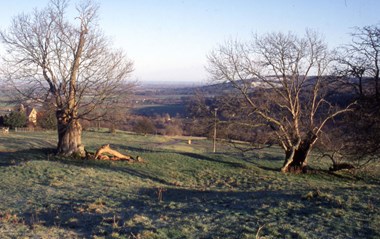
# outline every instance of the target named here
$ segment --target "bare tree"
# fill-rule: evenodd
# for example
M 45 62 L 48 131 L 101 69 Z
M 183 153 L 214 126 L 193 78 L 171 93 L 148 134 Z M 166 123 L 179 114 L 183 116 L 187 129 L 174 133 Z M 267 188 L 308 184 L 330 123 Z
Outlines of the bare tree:
M 68 0 L 51 0 L 47 7 L 41 10 L 35 10 L 29 14 L 21 14 L 14 17 L 9 28 L 1 32 L 0 37 L 7 51 L 3 57 L 2 70 L 3 77 L 13 84 L 23 96 L 40 101 L 52 99 L 56 112 L 58 131 L 58 140 L 57 153 L 62 155 L 83 154 L 83 148 L 81 141 L 81 134 L 82 128 L 78 120 L 87 116 L 101 104 L 107 103 L 113 97 L 118 97 L 117 92 L 133 70 L 133 63 L 127 59 L 123 51 L 110 48 L 111 43 L 102 33 L 97 24 L 97 17 L 98 7 L 93 1 L 82 1 L 76 8 L 78 14 L 74 21 L 69 21 L 66 11 L 68 7 Z
M 207 70 L 215 81 L 227 82 L 239 91 L 237 98 L 243 98 L 251 108 L 248 112 L 260 118 L 276 135 L 277 141 L 284 151 L 285 159 L 281 171 L 286 172 L 303 170 L 307 164 L 308 157 L 324 126 L 332 119 L 338 115 L 349 110 L 349 106 L 340 109 L 324 98 L 330 78 L 326 76 L 330 61 L 330 57 L 327 46 L 318 34 L 308 30 L 303 38 L 292 34 L 274 33 L 253 37 L 252 41 L 245 43 L 234 41 L 228 41 L 209 54 L 208 59 L 209 63 Z
M 355 108 L 355 110 L 347 114 L 332 127 L 328 127 L 320 136 L 319 144 L 317 147 L 321 151 L 320 156 L 331 159 L 332 163 L 330 170 L 335 171 L 343 169 L 354 169 L 359 170 L 371 168 L 374 164 L 379 162 L 380 156 L 380 128 L 379 105 L 374 109 L 371 105 L 372 111 L 368 110 L 367 106 L 363 106 L 363 102 L 359 101 Z M 377 113 L 373 112 L 376 110 Z
M 338 75 L 339 82 L 344 84 L 337 84 L 341 88 L 345 87 L 349 97 L 358 101 L 354 111 L 344 117 L 344 126 L 340 126 L 340 131 L 351 132 L 345 137 L 340 137 L 341 146 L 335 147 L 333 151 L 338 151 L 345 159 L 358 166 L 362 166 L 375 161 L 379 161 L 380 143 L 380 129 L 379 125 L 380 119 L 380 87 L 379 83 L 380 79 L 380 27 L 377 25 L 369 25 L 371 26 L 358 27 L 351 33 L 352 41 L 350 44 L 342 46 L 337 52 L 335 69 Z
M 372 95 L 375 95 L 376 99 L 380 97 L 380 26 L 375 25 L 367 26 L 359 28 L 360 27 L 355 28 L 353 33 L 351 33 L 352 41 L 350 44 L 343 46 L 339 49 L 336 59 L 337 63 L 337 72 L 342 78 L 342 82 L 343 82 L 354 87 L 361 97 Z

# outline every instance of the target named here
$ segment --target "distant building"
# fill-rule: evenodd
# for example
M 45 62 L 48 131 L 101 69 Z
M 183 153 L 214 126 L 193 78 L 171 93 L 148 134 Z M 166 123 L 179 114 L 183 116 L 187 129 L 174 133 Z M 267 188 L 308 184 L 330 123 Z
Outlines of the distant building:
M 37 112 L 35 108 L 30 106 L 28 106 L 25 108 L 23 104 L 20 104 L 19 108 L 18 109 L 19 112 L 25 112 L 25 114 L 27 118 L 28 122 L 26 123 L 29 124 L 37 125 Z
M 33 125 L 37 125 L 37 112 L 35 108 L 33 106 L 32 108 L 28 107 L 26 111 L 26 115 L 28 119 L 28 123 L 32 123 Z

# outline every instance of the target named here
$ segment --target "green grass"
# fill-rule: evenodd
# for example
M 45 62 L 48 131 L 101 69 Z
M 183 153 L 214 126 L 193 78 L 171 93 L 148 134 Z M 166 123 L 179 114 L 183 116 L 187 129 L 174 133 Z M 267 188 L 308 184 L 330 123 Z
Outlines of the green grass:
M 92 161 L 59 158 L 52 154 L 56 139 L 55 132 L 37 132 L 33 133 L 14 133 L 0 138 L 0 238 L 256 238 L 257 231 L 262 225 L 261 238 L 380 238 L 380 186 L 377 180 L 355 179 L 347 173 L 333 175 L 323 171 L 305 175 L 287 175 L 277 172 L 282 163 L 282 154 L 278 149 L 262 150 L 243 155 L 225 145 L 218 145 L 218 154 L 211 153 L 212 143 L 202 139 L 193 139 L 192 144 L 188 146 L 186 138 L 175 138 L 155 136 L 141 136 L 119 132 L 115 135 L 103 132 L 83 132 L 83 142 L 88 150 L 94 151 L 100 146 L 107 143 L 122 153 L 142 156 L 147 162 L 143 164 L 129 164 L 125 162 Z M 162 189 L 162 202 L 157 196 Z M 328 165 L 323 162 L 322 169 L 327 169 Z

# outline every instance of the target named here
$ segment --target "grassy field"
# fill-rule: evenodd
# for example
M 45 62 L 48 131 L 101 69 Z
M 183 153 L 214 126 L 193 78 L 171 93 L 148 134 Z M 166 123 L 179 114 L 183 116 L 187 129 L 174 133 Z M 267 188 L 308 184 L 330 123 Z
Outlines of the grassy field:
M 182 116 L 186 115 L 186 106 L 182 104 L 164 104 L 158 105 L 160 104 L 157 104 L 153 105 L 143 105 L 136 107 L 133 111 L 134 114 L 142 115 L 147 116 L 162 115 L 168 113 L 171 117 L 175 117 L 177 115 L 182 115 Z
M 218 145 L 219 153 L 211 153 L 211 142 L 195 138 L 190 146 L 185 138 L 173 138 L 157 136 L 141 136 L 124 133 L 111 134 L 104 132 L 83 132 L 83 140 L 88 150 L 93 151 L 103 144 L 110 143 L 112 147 L 124 153 L 142 156 L 147 163 L 131 164 L 123 162 L 94 161 L 58 158 L 52 154 L 56 139 L 55 132 L 37 132 L 33 133 L 14 133 L 0 138 L 0 238 L 259 238 L 380 238 L 380 184 L 378 180 L 365 177 L 357 178 L 347 173 L 329 174 L 325 169 L 329 166 L 322 161 L 321 171 L 304 175 L 287 175 L 277 172 L 282 162 L 282 154 L 275 149 L 242 154 L 224 145 Z

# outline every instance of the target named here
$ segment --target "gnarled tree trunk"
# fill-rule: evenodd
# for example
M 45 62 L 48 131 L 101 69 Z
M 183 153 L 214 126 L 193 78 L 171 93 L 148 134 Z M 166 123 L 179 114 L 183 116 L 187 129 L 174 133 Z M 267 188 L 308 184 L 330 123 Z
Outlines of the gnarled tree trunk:
M 286 151 L 284 164 L 282 168 L 281 169 L 282 172 L 306 172 L 307 162 L 309 154 L 311 151 L 314 144 L 317 140 L 317 136 L 314 134 L 310 132 L 305 140 L 301 141 L 300 145 L 295 149 L 287 151 Z
M 57 154 L 65 156 L 77 156 L 84 157 L 85 153 L 84 148 L 81 143 L 81 138 L 82 128 L 78 120 L 69 116 L 69 115 L 61 111 L 57 111 L 58 137 Z
M 309 149 L 304 148 L 300 148 L 296 150 L 295 149 L 293 156 L 291 156 L 291 153 L 286 153 L 285 161 L 283 166 L 281 169 L 282 172 L 304 172 L 306 171 L 307 163 L 308 156 L 311 150 Z
M 79 37 L 79 43 L 76 50 L 69 80 L 69 95 L 67 101 L 67 108 L 57 110 L 58 136 L 58 144 L 57 153 L 66 156 L 76 156 L 85 157 L 85 152 L 83 147 L 81 144 L 81 136 L 82 128 L 77 118 L 78 109 L 77 100 L 77 93 L 78 73 L 82 54 L 85 42 L 85 36 L 88 32 L 87 26 L 82 23 L 81 30 Z

